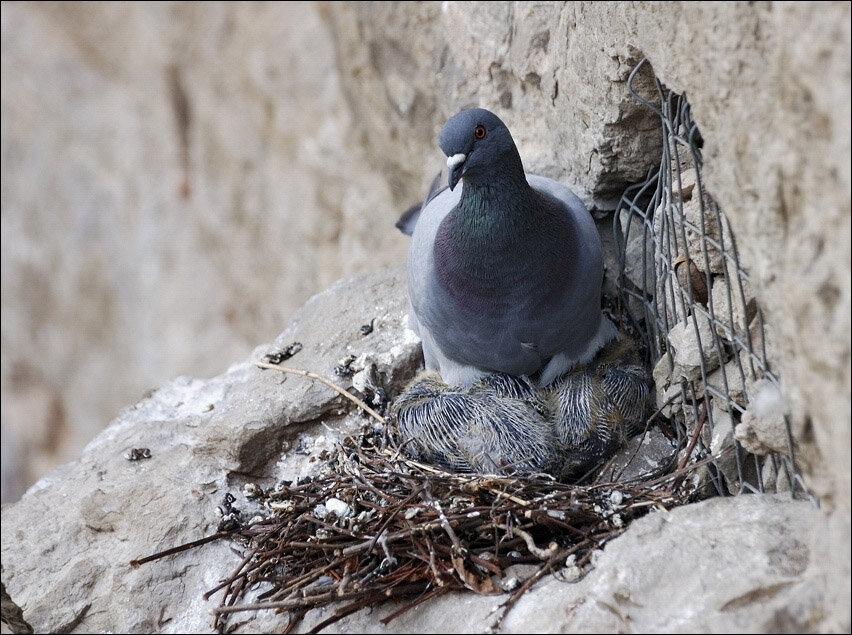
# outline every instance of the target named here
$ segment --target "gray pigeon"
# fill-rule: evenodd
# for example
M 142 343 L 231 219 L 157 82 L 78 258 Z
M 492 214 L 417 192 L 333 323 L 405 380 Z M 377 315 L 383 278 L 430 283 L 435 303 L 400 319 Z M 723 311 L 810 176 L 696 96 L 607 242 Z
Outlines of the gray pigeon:
M 526 174 L 510 132 L 498 117 L 485 109 L 469 109 L 450 118 L 440 133 L 440 147 L 448 157 L 449 188 L 437 191 L 434 183 L 424 204 L 411 208 L 397 226 L 413 232 L 407 262 L 411 328 L 422 338 L 426 368 L 437 370 L 448 385 L 470 385 L 488 373 L 499 372 L 515 376 L 540 374 L 537 382 L 544 387 L 573 366 L 587 362 L 618 333 L 600 309 L 603 263 L 601 243 L 593 219 L 578 197 L 564 185 L 545 177 Z

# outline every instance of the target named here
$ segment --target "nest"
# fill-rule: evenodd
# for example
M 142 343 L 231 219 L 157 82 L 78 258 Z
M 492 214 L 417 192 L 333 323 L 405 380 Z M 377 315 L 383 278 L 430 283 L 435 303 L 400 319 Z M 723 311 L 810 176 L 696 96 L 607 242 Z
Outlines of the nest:
M 546 475 L 518 477 L 453 474 L 408 459 L 387 432 L 388 425 L 365 425 L 357 437 L 346 437 L 334 450 L 321 452 L 322 463 L 318 475 L 281 483 L 267 491 L 250 483 L 242 493 L 258 503 L 265 514 L 243 523 L 233 495 L 227 494 L 217 534 L 132 563 L 137 565 L 227 536 L 238 544 L 243 557 L 234 571 L 203 596 L 208 600 L 221 593 L 218 606 L 213 609 L 215 630 L 227 633 L 232 613 L 269 610 L 287 614 L 285 632 L 290 632 L 312 608 L 335 606 L 332 615 L 311 628 L 315 633 L 357 610 L 395 600 L 394 610 L 380 621 L 385 624 L 419 603 L 451 591 L 472 591 L 479 594 L 508 593 L 491 627 L 496 628 L 517 600 L 548 572 L 570 581 L 580 579 L 592 566 L 594 553 L 625 530 L 631 521 L 653 510 L 667 510 L 693 499 L 686 475 L 700 464 L 670 466 L 625 482 L 615 482 L 618 472 L 611 461 L 586 485 L 561 484 Z

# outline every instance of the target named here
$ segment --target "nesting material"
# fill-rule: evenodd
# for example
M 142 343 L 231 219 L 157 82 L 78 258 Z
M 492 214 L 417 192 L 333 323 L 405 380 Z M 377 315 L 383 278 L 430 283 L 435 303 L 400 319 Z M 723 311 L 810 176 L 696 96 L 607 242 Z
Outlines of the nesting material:
M 643 471 L 637 479 L 580 486 L 561 484 L 549 478 L 451 474 L 407 459 L 401 449 L 374 445 L 383 442 L 375 426 L 367 426 L 357 439 L 350 437 L 325 456 L 318 476 L 285 482 L 266 491 L 254 484 L 250 503 L 260 508 L 241 515 L 254 519 L 222 533 L 238 540 L 244 557 L 234 571 L 204 597 L 220 599 L 213 611 L 218 632 L 226 632 L 235 612 L 270 610 L 282 613 L 282 630 L 289 633 L 312 608 L 333 606 L 328 618 L 312 628 L 315 633 L 356 610 L 398 599 L 397 609 L 381 621 L 386 623 L 424 600 L 451 591 L 467 590 L 482 594 L 512 593 L 503 597 L 493 628 L 526 590 L 549 571 L 565 572 L 577 580 L 591 568 L 593 554 L 625 530 L 632 520 L 653 510 L 666 510 L 690 500 L 684 480 L 691 469 L 671 472 L 671 462 L 653 472 Z

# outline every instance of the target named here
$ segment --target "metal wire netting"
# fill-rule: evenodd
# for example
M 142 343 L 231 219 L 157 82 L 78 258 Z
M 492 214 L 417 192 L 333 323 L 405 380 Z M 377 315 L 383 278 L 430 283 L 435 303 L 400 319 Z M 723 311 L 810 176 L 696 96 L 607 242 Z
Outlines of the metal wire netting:
M 613 227 L 619 262 L 617 284 L 623 309 L 645 341 L 656 387 L 657 405 L 663 415 L 684 428 L 688 437 L 698 437 L 693 459 L 714 458 L 695 484 L 707 495 L 736 495 L 745 492 L 790 491 L 795 495 L 810 495 L 797 468 L 789 417 L 777 404 L 782 401 L 779 377 L 773 366 L 773 342 L 771 326 L 765 322 L 748 276 L 739 259 L 736 242 L 727 218 L 705 188 L 702 178 L 702 138 L 685 98 L 667 89 L 655 78 L 656 96 L 638 95 L 633 82 L 646 62 L 643 58 L 631 74 L 627 83 L 632 96 L 659 116 L 663 143 L 660 165 L 643 182 L 626 190 L 615 212 Z

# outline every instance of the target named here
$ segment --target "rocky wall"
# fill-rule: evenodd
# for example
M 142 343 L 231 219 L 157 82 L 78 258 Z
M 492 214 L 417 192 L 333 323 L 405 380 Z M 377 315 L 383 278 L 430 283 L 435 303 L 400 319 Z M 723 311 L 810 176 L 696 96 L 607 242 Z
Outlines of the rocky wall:
M 811 450 L 805 478 L 826 510 L 825 561 L 846 563 L 825 573 L 849 588 L 850 402 L 850 9 L 849 3 L 550 3 L 408 3 L 127 4 L 3 3 L 2 11 L 2 400 L 4 500 L 14 499 L 50 463 L 71 458 L 122 406 L 176 374 L 213 375 L 280 331 L 288 315 L 312 293 L 344 274 L 402 262 L 407 242 L 391 228 L 397 214 L 420 195 L 442 162 L 434 140 L 444 119 L 463 106 L 480 105 L 497 111 L 512 129 L 527 167 L 571 183 L 592 208 L 610 210 L 624 185 L 641 179 L 658 158 L 657 122 L 626 91 L 626 76 L 643 55 L 666 85 L 687 96 L 703 136 L 706 186 L 728 216 L 755 293 L 777 335 L 779 369 L 800 438 Z
M 262 342 L 277 336 L 290 315 L 312 294 L 347 274 L 403 262 L 407 242 L 393 227 L 403 196 L 395 200 L 389 175 L 374 171 L 353 129 L 351 109 L 340 84 L 332 40 L 318 5 L 291 3 L 3 3 L 2 12 L 2 352 L 3 501 L 14 500 L 52 465 L 69 460 L 128 403 L 177 374 L 212 376 Z

